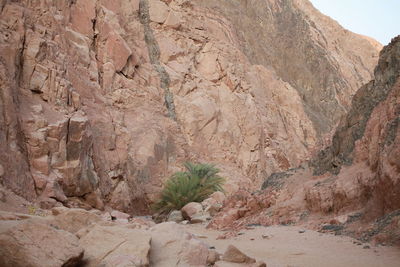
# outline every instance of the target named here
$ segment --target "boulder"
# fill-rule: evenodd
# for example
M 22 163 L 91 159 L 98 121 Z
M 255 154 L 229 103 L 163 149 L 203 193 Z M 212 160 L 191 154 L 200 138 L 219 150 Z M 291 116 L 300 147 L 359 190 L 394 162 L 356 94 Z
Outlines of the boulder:
M 86 227 L 94 223 L 101 221 L 102 219 L 101 217 L 91 212 L 81 209 L 70 209 L 60 207 L 60 208 L 52 208 L 53 215 L 56 214 L 55 218 L 51 220 L 51 224 L 58 228 L 69 232 L 74 234 L 81 229 Z
M 30 266 L 34 267 L 59 266 L 75 266 L 82 258 L 84 251 L 79 245 L 77 237 L 69 232 L 58 230 L 48 225 L 40 223 L 34 220 L 24 220 L 23 222 L 17 221 L 0 221 L 0 266 Z
M 210 196 L 210 197 L 206 199 L 201 203 L 203 207 L 204 211 L 206 211 L 212 216 L 213 216 L 221 210 L 223 206 L 224 201 L 226 197 L 225 194 L 219 191 L 215 192 Z
M 203 212 L 203 208 L 201 204 L 196 202 L 191 202 L 187 204 L 181 209 L 181 210 L 183 218 L 188 219 L 186 220 L 191 220 L 191 218 L 202 213 Z
M 112 220 L 127 221 L 128 221 L 129 218 L 131 218 L 131 215 L 115 210 L 114 210 L 110 213 Z
M 175 210 L 171 212 L 168 217 L 167 221 L 172 222 L 182 222 L 184 219 L 182 215 L 181 211 Z
M 223 260 L 228 262 L 241 263 L 254 263 L 256 262 L 255 259 L 251 258 L 243 253 L 239 249 L 232 245 L 229 245 L 222 257 Z
M 152 244 L 150 256 L 152 266 L 207 266 L 207 261 L 212 259 L 213 255 L 211 255 L 214 251 L 209 250 L 207 245 L 203 242 L 194 238 L 191 234 L 185 232 L 183 226 L 177 224 L 173 222 L 165 222 L 157 225 L 151 228 Z
M 208 221 L 211 220 L 211 217 L 209 213 L 207 212 L 202 212 L 198 214 L 196 214 L 191 218 L 190 223 L 194 224 L 199 223 L 203 223 Z
M 95 225 L 91 230 L 81 236 L 79 243 L 81 246 L 85 248 L 85 254 L 83 259 L 86 263 L 88 267 L 95 266 L 111 267 L 112 266 L 149 266 L 149 261 L 150 243 L 151 237 L 148 231 L 137 229 L 130 229 L 126 227 L 118 226 L 105 226 Z

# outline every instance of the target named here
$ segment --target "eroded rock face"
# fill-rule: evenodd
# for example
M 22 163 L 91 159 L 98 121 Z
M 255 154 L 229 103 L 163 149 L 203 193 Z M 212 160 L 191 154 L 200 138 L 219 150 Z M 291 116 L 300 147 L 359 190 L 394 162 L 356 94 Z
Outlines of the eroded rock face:
M 59 230 L 47 225 L 33 221 L 0 221 L 0 262 L 1 266 L 75 266 L 82 258 L 84 250 L 79 245 L 77 237 L 68 232 Z
M 378 242 L 388 242 L 399 245 L 398 230 L 394 227 L 399 219 L 400 172 L 398 159 L 400 131 L 398 126 L 400 105 L 400 74 L 399 70 L 400 48 L 400 37 L 396 37 L 382 50 L 378 65 L 375 70 L 375 79 L 360 88 L 353 99 L 350 110 L 340 123 L 329 146 L 323 150 L 307 165 L 280 173 L 273 174 L 264 182 L 261 193 L 251 194 L 238 193 L 226 200 L 223 210 L 211 222 L 210 227 L 221 229 L 254 223 L 260 223 L 264 225 L 281 224 L 305 223 L 317 228 L 324 224 L 323 230 L 332 230 L 338 233 L 352 233 L 364 240 L 374 239 Z M 263 207 L 258 204 L 268 199 L 269 205 Z M 241 209 L 244 213 L 240 214 Z
M 30 200 L 38 197 L 44 207 L 62 206 L 103 209 L 105 205 L 129 213 L 142 213 L 148 211 L 148 204 L 156 199 L 164 181 L 187 160 L 214 162 L 222 170 L 221 175 L 227 178 L 226 191 L 231 193 L 241 187 L 253 188 L 259 186 L 266 175 L 298 165 L 310 157 L 310 152 L 318 147 L 322 134 L 327 133 L 337 121 L 335 114 L 342 114 L 349 106 L 350 96 L 360 84 L 369 80 L 379 47 L 367 39 L 347 32 L 312 8 L 308 1 L 239 1 L 216 1 L 80 0 L 72 2 L 52 1 L 44 5 L 26 1 L 2 1 L 0 20 L 0 127 L 0 157 L 3 170 L 0 176 L 3 184 Z M 259 23 L 253 24 L 255 18 L 260 18 Z
M 259 1 L 255 0 L 243 1 L 231 1 L 227 0 L 219 1 L 206 0 L 201 1 L 201 5 L 220 12 L 233 24 L 241 49 L 252 63 L 274 68 L 279 77 L 290 84 L 299 94 L 303 101 L 304 109 L 318 135 L 326 133 L 333 129 L 340 118 L 350 107 L 350 97 L 359 87 L 372 78 L 374 68 L 378 58 L 378 53 L 373 47 L 380 49 L 381 45 L 377 42 L 344 30 L 341 26 L 316 10 L 309 1 L 296 0 L 298 1 L 285 0 Z M 362 47 L 357 51 L 348 51 L 355 46 Z

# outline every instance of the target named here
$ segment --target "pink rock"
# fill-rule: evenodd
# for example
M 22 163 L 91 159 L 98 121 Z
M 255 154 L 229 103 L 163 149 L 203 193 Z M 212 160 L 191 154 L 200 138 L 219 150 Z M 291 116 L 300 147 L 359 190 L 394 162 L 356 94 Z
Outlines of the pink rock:
M 113 218 L 117 220 L 128 220 L 130 217 L 131 219 L 131 215 L 115 210 L 113 210 L 110 214 L 112 218 Z
M 77 0 L 75 4 L 72 7 L 71 17 L 72 25 L 73 30 L 77 31 L 87 36 L 91 36 L 93 33 L 93 19 L 95 18 L 96 14 L 96 1 L 94 0 Z
M 255 263 L 256 261 L 252 258 L 249 257 L 242 252 L 234 246 L 233 245 L 229 245 L 222 257 L 223 260 L 226 261 L 236 263 Z
M 164 23 L 164 25 L 175 29 L 179 28 L 181 24 L 181 17 L 179 13 L 172 10 L 171 10 L 168 15 Z
M 192 202 L 187 204 L 186 204 L 181 210 L 183 218 L 190 220 L 197 215 L 201 214 L 203 212 L 203 208 L 201 204 L 196 202 Z
M 160 23 L 164 23 L 166 20 L 168 16 L 169 12 L 169 8 L 165 3 L 160 1 L 161 0 L 151 0 L 153 1 L 149 1 L 149 8 L 150 20 L 154 22 Z

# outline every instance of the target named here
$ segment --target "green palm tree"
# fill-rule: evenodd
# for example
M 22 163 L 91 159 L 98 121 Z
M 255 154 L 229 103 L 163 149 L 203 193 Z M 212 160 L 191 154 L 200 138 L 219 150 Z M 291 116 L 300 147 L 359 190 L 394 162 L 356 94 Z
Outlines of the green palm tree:
M 217 191 L 223 191 L 222 185 L 224 181 L 224 179 L 218 175 L 219 169 L 211 164 L 197 164 L 186 162 L 184 165 L 187 171 L 183 172 L 178 172 L 172 175 L 171 177 L 166 183 L 161 195 L 161 199 L 154 205 L 154 209 L 162 213 L 168 213 L 173 210 L 179 210 L 188 203 L 193 202 L 201 202 L 213 193 Z

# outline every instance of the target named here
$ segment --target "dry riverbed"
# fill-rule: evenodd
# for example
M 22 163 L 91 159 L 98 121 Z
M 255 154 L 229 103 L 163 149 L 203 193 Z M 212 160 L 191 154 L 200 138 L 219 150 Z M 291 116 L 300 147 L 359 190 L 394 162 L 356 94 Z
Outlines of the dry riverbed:
M 205 229 L 205 226 L 200 224 L 185 225 L 187 231 L 201 238 L 211 246 L 214 246 L 218 252 L 223 253 L 228 245 L 232 244 L 249 256 L 262 261 L 266 262 L 268 267 L 277 267 L 286 266 L 296 267 L 305 266 L 309 267 L 316 266 L 332 267 L 342 266 L 379 267 L 400 266 L 400 249 L 396 247 L 376 246 L 366 243 L 361 244 L 357 240 L 344 236 L 337 236 L 330 234 L 325 234 L 314 231 L 292 226 L 277 226 L 265 227 L 259 226 L 249 230 L 243 230 L 239 236 L 226 239 L 217 240 L 217 237 L 221 235 L 220 231 Z

